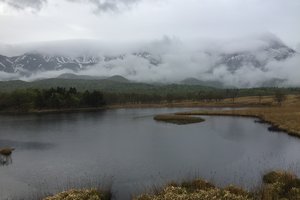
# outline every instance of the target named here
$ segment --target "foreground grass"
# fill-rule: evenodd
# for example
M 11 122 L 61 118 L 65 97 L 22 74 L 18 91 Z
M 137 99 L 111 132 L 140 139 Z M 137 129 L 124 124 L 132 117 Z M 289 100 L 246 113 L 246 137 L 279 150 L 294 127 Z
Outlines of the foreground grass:
M 300 198 L 300 179 L 298 178 L 294 175 L 293 174 L 281 171 L 273 171 L 263 176 L 263 182 L 264 184 L 260 192 L 260 199 L 265 200 L 277 199 L 284 200 L 282 199 L 299 200 Z
M 159 121 L 170 123 L 181 125 L 195 123 L 203 122 L 205 120 L 199 117 L 195 117 L 182 115 L 175 115 L 171 114 L 167 115 L 167 114 L 165 115 L 156 115 L 154 118 L 154 120 Z
M 88 190 L 89 189 L 82 190 L 78 190 L 72 189 L 74 190 L 65 191 L 60 193 L 53 196 L 44 198 L 43 200 L 110 200 L 111 198 L 111 194 L 108 192 L 101 191 L 96 189 L 92 189 Z
M 134 200 L 249 200 L 253 199 L 250 193 L 239 188 L 238 187 L 230 186 L 224 189 L 218 188 L 207 182 L 202 180 L 197 180 L 190 183 L 184 183 L 180 185 L 175 185 L 177 184 L 170 185 L 165 188 L 160 192 L 158 194 L 154 195 L 145 194 L 138 197 L 134 198 Z
M 272 130 L 279 130 L 287 132 L 290 135 L 300 137 L 300 101 L 299 97 L 293 96 L 289 96 L 286 102 L 281 106 L 277 106 L 273 101 L 272 106 L 264 107 L 250 108 L 238 110 L 230 110 L 224 111 L 220 110 L 206 111 L 201 110 L 197 111 L 187 112 L 181 113 L 177 113 L 177 115 L 181 115 L 185 116 L 192 115 L 206 115 L 229 116 L 253 117 L 259 118 L 265 122 L 269 123 L 273 126 Z
M 265 174 L 262 178 L 262 183 L 260 187 L 254 191 L 248 191 L 239 187 L 231 185 L 221 188 L 207 181 L 200 179 L 189 181 L 185 181 L 181 183 L 173 182 L 169 183 L 166 187 L 159 189 L 155 188 L 154 192 L 137 196 L 132 198 L 134 200 L 300 200 L 300 179 L 295 175 L 291 173 L 283 171 L 272 171 Z M 89 189 L 73 189 L 44 198 L 40 198 L 43 200 L 113 200 L 111 190 Z
M 180 184 L 174 183 L 170 184 L 160 191 L 155 194 L 144 194 L 134 198 L 134 200 L 288 200 L 300 200 L 300 180 L 294 175 L 290 173 L 278 171 L 273 171 L 268 173 L 263 176 L 263 183 L 261 187 L 257 191 L 251 192 L 235 186 L 230 185 L 224 188 L 219 188 L 208 182 L 203 180 L 196 180 L 189 182 L 184 182 Z

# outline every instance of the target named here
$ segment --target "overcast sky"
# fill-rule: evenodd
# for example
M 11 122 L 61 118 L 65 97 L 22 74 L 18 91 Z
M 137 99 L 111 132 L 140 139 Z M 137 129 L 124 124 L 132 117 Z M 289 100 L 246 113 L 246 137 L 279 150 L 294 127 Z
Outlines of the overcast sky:
M 95 39 L 108 42 L 113 41 L 146 41 L 161 38 L 165 35 L 173 37 L 174 36 L 183 40 L 203 38 L 227 39 L 268 32 L 275 34 L 290 46 L 295 47 L 300 44 L 300 1 L 298 0 L 0 0 L 0 43 L 26 43 L 57 40 L 80 39 Z

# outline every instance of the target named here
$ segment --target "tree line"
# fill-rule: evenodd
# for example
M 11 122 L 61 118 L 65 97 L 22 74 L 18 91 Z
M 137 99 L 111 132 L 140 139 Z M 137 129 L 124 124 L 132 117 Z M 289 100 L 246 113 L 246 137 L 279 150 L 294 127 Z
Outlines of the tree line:
M 76 88 L 72 88 L 72 87 L 68 89 L 60 87 L 53 88 L 41 90 L 37 89 L 16 90 L 10 93 L 0 93 L 0 110 L 8 110 L 27 111 L 33 109 L 39 109 L 37 110 L 46 109 L 61 109 L 76 108 L 80 108 L 101 107 L 105 105 L 104 97 L 102 92 L 98 91 L 93 91 L 77 92 Z
M 170 103 L 176 101 L 192 100 L 209 101 L 220 101 L 225 98 L 220 92 L 205 92 L 181 94 L 182 93 L 171 93 L 163 94 L 155 93 L 151 94 L 139 93 L 113 93 L 97 91 L 88 91 L 80 92 L 75 88 L 72 87 L 68 89 L 61 87 L 56 88 L 44 89 L 21 89 L 8 93 L 0 93 L 0 110 L 3 111 L 7 110 L 16 111 L 42 110 L 49 109 L 61 109 L 84 108 L 102 107 L 106 105 L 131 103 L 134 104 L 157 103 L 166 102 Z
M 258 89 L 251 90 L 235 89 L 222 89 L 208 90 L 196 92 L 177 93 L 175 92 L 160 93 L 159 91 L 155 93 L 124 93 L 102 92 L 97 90 L 80 92 L 75 88 L 73 87 L 67 89 L 62 87 L 56 87 L 58 88 L 42 89 L 22 89 L 7 93 L 0 93 L 0 110 L 4 111 L 8 110 L 15 111 L 43 110 L 48 109 L 61 109 L 84 108 L 89 108 L 102 107 L 106 105 L 131 103 L 130 104 L 160 103 L 164 102 L 169 103 L 188 100 L 190 101 L 213 102 L 220 102 L 227 98 L 232 99 L 233 104 L 237 97 L 254 95 L 258 97 L 258 101 L 260 102 L 263 94 L 265 94 L 264 90 Z M 286 98 L 286 94 L 291 90 L 273 89 L 274 100 L 280 105 Z

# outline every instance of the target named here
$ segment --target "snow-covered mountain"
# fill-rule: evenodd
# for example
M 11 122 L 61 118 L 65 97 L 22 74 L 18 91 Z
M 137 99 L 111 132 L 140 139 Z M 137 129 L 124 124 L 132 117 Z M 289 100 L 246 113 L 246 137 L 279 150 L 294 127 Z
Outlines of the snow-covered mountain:
M 94 54 L 84 53 L 76 54 L 76 56 L 53 52 L 47 53 L 40 51 L 31 51 L 18 56 L 11 57 L 0 55 L 0 80 L 9 80 L 13 79 L 32 80 L 48 78 L 49 72 L 52 78 L 65 73 L 74 73 L 79 75 L 102 76 L 110 76 L 118 74 L 135 81 L 146 82 L 164 81 L 169 82 L 178 82 L 187 78 L 192 77 L 205 82 L 210 81 L 221 83 L 227 85 L 238 85 L 246 87 L 255 86 L 260 86 L 263 82 L 271 80 L 289 80 L 290 76 L 294 81 L 294 73 L 282 73 L 287 65 L 282 63 L 291 60 L 293 62 L 288 62 L 291 68 L 297 65 L 298 60 L 292 58 L 299 57 L 299 53 L 286 45 L 276 37 L 268 36 L 268 37 L 256 39 L 251 47 L 249 43 L 234 45 L 222 45 L 228 48 L 195 49 L 193 50 L 186 48 L 179 43 L 164 42 L 151 46 L 143 46 L 133 50 L 125 51 L 121 53 L 111 52 L 106 54 L 101 51 L 87 51 Z
M 23 75 L 29 75 L 33 73 L 48 71 L 68 69 L 77 72 L 86 69 L 87 67 L 95 65 L 101 63 L 108 63 L 112 61 L 118 60 L 122 60 L 128 55 L 102 56 L 93 56 L 85 55 L 77 57 L 73 57 L 54 55 L 56 56 L 38 53 L 26 53 L 19 56 L 9 57 L 0 55 L 0 71 L 8 73 L 19 73 Z M 159 58 L 154 58 L 150 53 L 146 52 L 141 52 L 137 53 L 133 53 L 129 55 L 141 58 L 149 61 L 149 63 L 156 66 L 161 62 Z
M 237 52 L 221 54 L 220 59 L 217 61 L 216 66 L 222 65 L 226 65 L 228 68 L 229 72 L 234 72 L 242 66 L 253 66 L 260 69 L 264 70 L 264 68 L 269 62 L 274 61 L 281 61 L 286 59 L 292 56 L 296 53 L 292 48 L 290 48 L 284 44 L 280 41 L 274 40 L 269 40 L 267 45 L 251 51 L 237 51 Z
M 84 56 L 75 58 L 60 56 L 53 56 L 45 55 L 37 53 L 26 53 L 19 56 L 12 57 L 0 56 L 0 71 L 11 73 L 16 73 L 18 72 L 22 74 L 29 74 L 34 73 L 40 71 L 48 71 L 66 69 L 70 69 L 76 71 L 83 69 L 87 66 L 93 65 L 99 63 L 99 58 L 87 56 Z

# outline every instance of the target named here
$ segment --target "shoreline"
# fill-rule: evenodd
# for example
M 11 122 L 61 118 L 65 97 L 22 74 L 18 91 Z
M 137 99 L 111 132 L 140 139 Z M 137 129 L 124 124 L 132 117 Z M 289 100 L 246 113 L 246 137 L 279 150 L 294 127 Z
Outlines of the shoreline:
M 230 103 L 212 103 L 204 104 L 206 103 L 188 102 L 179 102 L 175 103 L 168 103 L 146 104 L 123 104 L 109 105 L 101 107 L 81 108 L 76 108 L 54 109 L 43 109 L 39 110 L 19 111 L 0 111 L 0 115 L 6 115 L 29 114 L 37 114 L 60 113 L 67 113 L 88 112 L 94 112 L 106 110 L 117 109 L 126 109 L 159 108 L 252 108 L 269 107 L 273 107 L 271 106 L 267 106 L 262 104 L 260 105 L 254 104 L 248 103 L 250 104 Z
M 269 124 L 268 130 L 272 132 L 283 132 L 291 136 L 296 137 L 300 139 L 300 133 L 299 131 L 295 131 L 290 128 L 284 127 L 284 125 L 280 124 L 280 123 L 270 119 L 268 119 L 268 115 L 267 115 L 263 113 L 255 112 L 251 114 L 242 112 L 252 112 L 246 109 L 241 111 L 237 110 L 231 111 L 222 111 L 218 110 L 214 111 L 202 111 L 184 112 L 174 113 L 174 115 L 180 115 L 187 116 L 191 115 L 208 116 L 230 116 L 232 117 L 255 118 L 259 120 L 254 123 L 262 123 Z
M 269 96 L 264 96 L 262 101 L 259 102 L 255 96 L 247 96 L 241 97 L 236 98 L 234 102 L 229 98 L 225 99 L 222 101 L 208 101 L 210 102 L 203 101 L 187 100 L 167 102 L 168 101 L 163 101 L 159 103 L 133 103 L 115 104 L 111 104 L 105 105 L 101 107 L 93 107 L 79 108 L 81 107 L 73 108 L 49 109 L 45 109 L 37 110 L 39 109 L 19 110 L 15 109 L 9 110 L 4 110 L 0 111 L 0 115 L 11 114 L 32 114 L 55 113 L 60 113 L 83 112 L 88 112 L 105 110 L 110 109 L 128 109 L 151 108 L 271 108 L 275 107 L 274 100 L 273 102 L 273 97 Z M 296 95 L 289 95 L 287 99 L 294 99 Z
M 195 110 L 188 112 L 174 113 L 174 115 L 207 115 L 222 116 L 245 117 L 253 117 L 271 125 L 269 128 L 270 131 L 283 132 L 287 133 L 288 135 L 300 138 L 300 128 L 299 124 L 300 116 L 300 106 L 298 100 L 295 102 L 295 97 L 291 96 L 285 106 L 277 106 L 273 103 L 269 101 L 260 103 L 252 100 L 248 101 L 243 100 L 243 97 L 237 99 L 235 103 L 229 101 L 228 99 L 223 102 L 206 102 L 186 101 L 174 102 L 170 103 L 164 102 L 160 103 L 138 104 L 129 103 L 127 104 L 123 104 L 107 105 L 102 107 L 82 108 L 53 109 L 34 110 L 24 111 L 0 111 L 0 115 L 19 115 L 42 114 L 54 114 L 90 112 L 96 112 L 117 109 L 135 109 L 158 108 L 190 108 Z M 200 110 L 205 108 L 216 108 L 216 110 Z M 220 110 L 223 108 L 230 108 L 227 110 Z
M 222 186 L 218 185 L 212 180 L 209 181 L 200 177 L 196 177 L 192 179 L 185 179 L 178 181 L 172 180 L 161 185 L 154 186 L 131 196 L 130 200 L 163 200 L 186 199 L 197 200 L 195 199 L 208 200 L 214 199 L 227 200 L 259 200 L 282 199 L 298 199 L 300 191 L 299 178 L 297 175 L 290 171 L 276 170 L 271 170 L 261 175 L 261 184 L 257 187 L 250 189 L 234 184 L 229 184 Z M 98 186 L 99 187 L 78 189 L 76 188 L 66 189 L 63 191 L 56 194 L 48 195 L 40 199 L 44 200 L 54 200 L 77 199 L 93 199 L 98 200 L 102 199 L 109 200 L 114 199 L 114 193 L 110 188 L 105 190 Z

